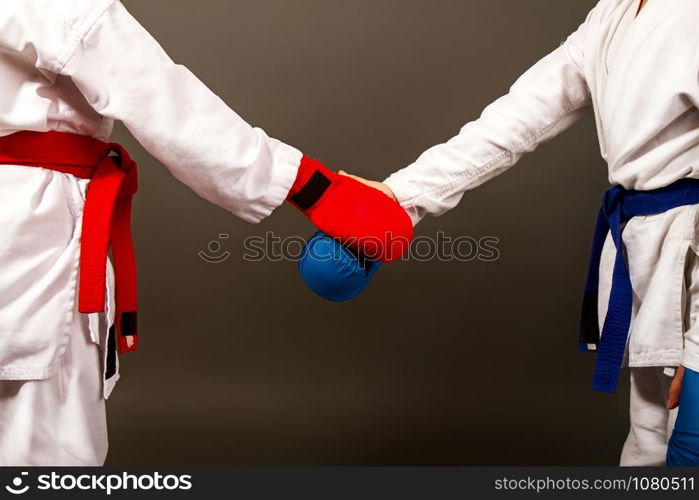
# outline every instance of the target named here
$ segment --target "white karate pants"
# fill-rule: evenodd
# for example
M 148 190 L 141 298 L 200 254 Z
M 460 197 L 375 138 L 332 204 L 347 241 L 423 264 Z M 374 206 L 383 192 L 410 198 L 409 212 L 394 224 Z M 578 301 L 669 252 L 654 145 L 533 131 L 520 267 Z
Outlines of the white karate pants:
M 674 374 L 665 372 L 665 367 L 631 367 L 630 372 L 630 430 L 621 453 L 620 466 L 664 466 L 668 441 L 672 433 L 678 409 L 667 410 L 666 405 L 669 390 Z
M 96 466 L 104 464 L 108 448 L 105 404 L 102 382 L 102 366 L 99 346 L 91 340 L 86 319 L 73 322 L 67 347 L 56 374 L 52 377 L 44 380 L 18 381 L 0 380 L 0 466 Z

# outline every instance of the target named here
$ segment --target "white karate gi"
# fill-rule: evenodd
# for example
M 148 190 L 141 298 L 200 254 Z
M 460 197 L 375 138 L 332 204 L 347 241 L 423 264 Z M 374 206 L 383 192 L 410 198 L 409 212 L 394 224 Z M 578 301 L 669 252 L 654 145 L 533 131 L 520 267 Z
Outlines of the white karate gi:
M 695 0 L 650 0 L 636 16 L 640 0 L 600 0 L 582 25 L 559 47 L 538 62 L 516 81 L 509 93 L 486 108 L 480 118 L 464 126 L 457 136 L 424 152 L 416 162 L 385 180 L 416 224 L 425 215 L 438 215 L 456 206 L 464 193 L 512 167 L 522 155 L 571 126 L 591 104 L 594 110 L 602 156 L 608 161 L 610 182 L 630 189 L 649 190 L 665 186 L 683 178 L 699 178 L 699 3 Z M 685 269 L 697 249 L 696 228 L 699 207 L 685 206 L 654 216 L 633 218 L 622 231 L 634 293 L 634 303 L 626 363 L 633 367 L 670 367 L 682 364 L 699 371 L 699 329 L 695 310 L 699 301 L 697 290 L 689 289 L 684 280 Z M 600 326 L 606 313 L 615 249 L 609 237 L 604 248 L 600 271 Z M 634 462 L 657 463 L 657 444 L 644 444 L 644 433 L 632 428 L 625 449 L 635 448 Z M 638 425 L 643 408 L 655 408 L 647 414 L 668 416 L 657 397 L 642 399 L 646 391 L 632 391 L 632 426 Z M 661 430 L 668 422 L 644 421 L 640 425 Z M 635 385 L 643 383 L 638 376 Z
M 283 202 L 294 180 L 302 155 L 300 151 L 267 136 L 261 129 L 251 127 L 184 67 L 173 63 L 154 39 L 134 20 L 118 0 L 4 0 L 0 9 L 0 137 L 22 130 L 71 132 L 108 140 L 115 120 L 121 120 L 139 142 L 175 176 L 201 196 L 248 221 L 257 223 Z M 84 373 L 79 379 L 100 382 L 104 367 L 98 358 L 99 344 L 104 361 L 107 329 L 113 322 L 113 277 L 110 267 L 107 278 L 109 306 L 104 314 L 80 315 L 75 308 L 82 210 L 89 181 L 61 173 L 32 167 L 0 165 L 0 388 L 0 464 L 97 464 L 103 462 L 107 447 L 103 397 L 97 397 L 93 387 L 80 387 L 67 374 Z M 107 398 L 117 376 L 100 385 L 100 392 Z M 88 416 L 87 422 L 74 421 L 75 412 Z M 66 393 L 56 398 L 58 383 Z M 72 394 L 84 389 L 89 395 Z

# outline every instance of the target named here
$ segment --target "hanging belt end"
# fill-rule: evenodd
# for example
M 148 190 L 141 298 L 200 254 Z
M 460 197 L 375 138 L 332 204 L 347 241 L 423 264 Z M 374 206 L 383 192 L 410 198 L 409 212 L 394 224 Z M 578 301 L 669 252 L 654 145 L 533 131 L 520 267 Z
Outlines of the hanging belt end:
M 118 344 L 119 354 L 123 354 L 136 351 L 138 347 L 138 336 L 126 336 L 118 335 Z
M 598 347 L 596 343 L 590 343 L 580 342 L 579 345 L 579 350 L 583 352 L 589 352 L 596 353 L 598 349 Z
M 137 313 L 136 311 L 126 311 L 118 314 L 117 325 L 117 335 L 119 350 L 119 354 L 136 351 L 138 346 L 138 336 Z

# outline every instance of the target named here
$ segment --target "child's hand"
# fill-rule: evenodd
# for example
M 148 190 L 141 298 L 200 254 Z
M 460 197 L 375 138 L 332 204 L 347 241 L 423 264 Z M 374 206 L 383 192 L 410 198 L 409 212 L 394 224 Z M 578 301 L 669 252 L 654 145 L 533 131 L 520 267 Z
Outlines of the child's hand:
M 385 184 L 380 182 L 368 180 L 354 175 L 348 174 L 343 171 L 339 171 L 339 174 L 349 177 L 361 183 L 379 190 L 388 196 L 395 201 L 397 201 L 395 195 L 391 189 Z
M 667 404 L 667 409 L 672 409 L 676 408 L 679 404 L 683 377 L 685 369 L 684 366 L 679 366 L 670 387 L 669 392 Z

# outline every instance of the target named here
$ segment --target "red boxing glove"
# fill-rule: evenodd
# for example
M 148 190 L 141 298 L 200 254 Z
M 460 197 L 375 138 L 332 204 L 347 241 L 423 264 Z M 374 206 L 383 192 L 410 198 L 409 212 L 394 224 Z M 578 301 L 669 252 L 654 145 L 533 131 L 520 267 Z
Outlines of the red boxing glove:
M 384 262 L 390 262 L 399 259 L 407 250 L 413 237 L 413 227 L 412 222 L 405 210 L 395 201 L 380 191 L 348 177 L 335 173 L 316 160 L 303 156 L 296 179 L 287 197 L 289 202 L 310 218 L 311 222 L 319 229 L 332 237 L 336 237 L 345 245 L 357 251 L 369 259 Z

